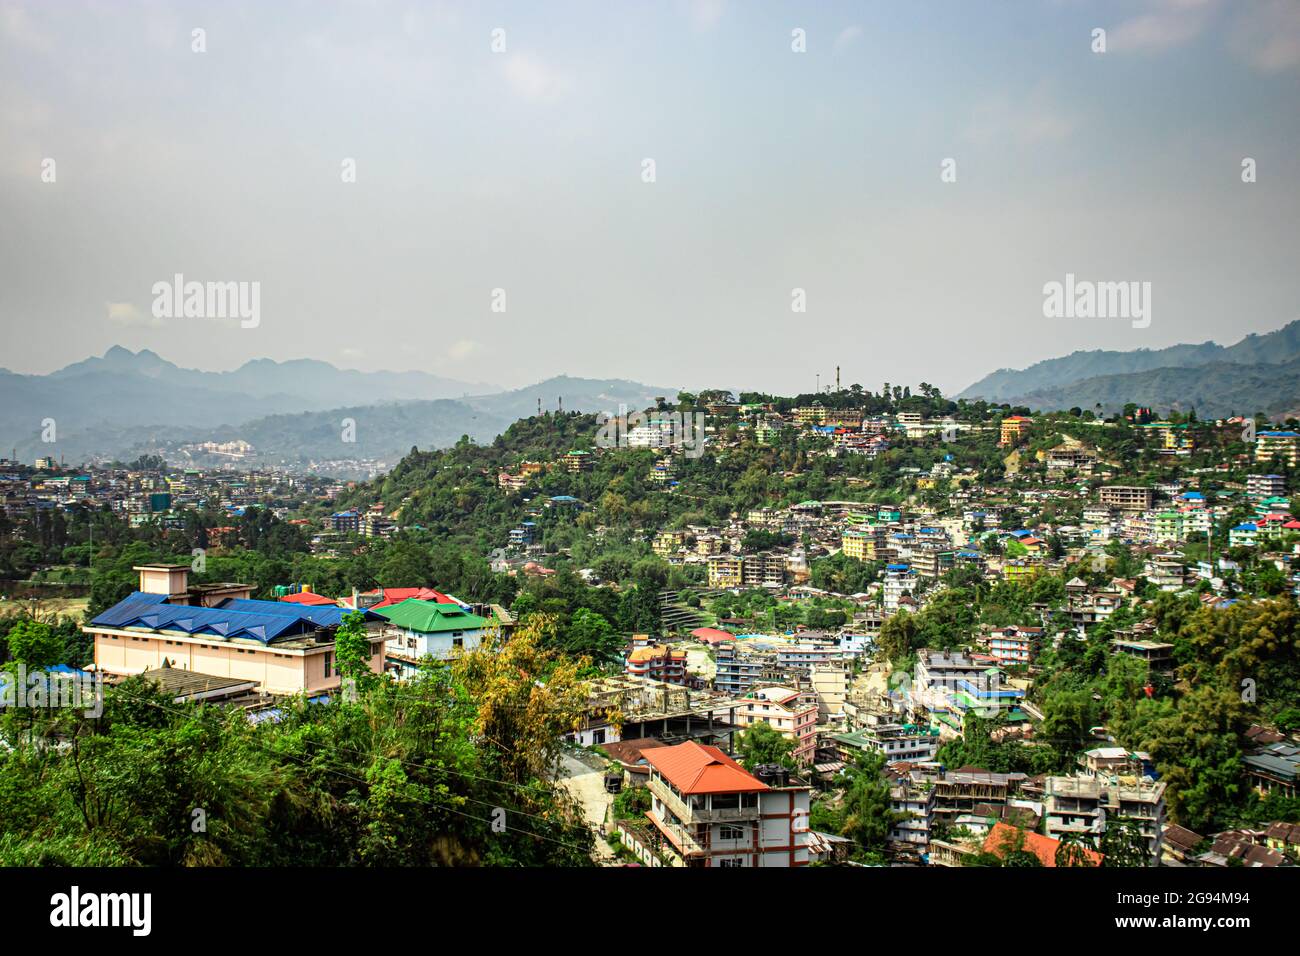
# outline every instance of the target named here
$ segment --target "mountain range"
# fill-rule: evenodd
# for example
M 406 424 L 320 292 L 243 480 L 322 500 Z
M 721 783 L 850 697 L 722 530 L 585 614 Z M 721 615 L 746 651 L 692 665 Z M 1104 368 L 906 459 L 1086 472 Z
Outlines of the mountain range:
M 181 368 L 146 349 L 135 353 L 116 345 L 102 356 L 87 358 L 46 375 L 26 375 L 0 369 L 0 455 L 14 449 L 21 461 L 51 454 L 73 463 L 93 459 L 131 459 L 144 453 L 162 453 L 177 461 L 182 447 L 207 442 L 246 441 L 257 453 L 248 463 L 261 465 L 365 459 L 394 460 L 414 446 L 426 448 L 448 446 L 466 434 L 478 441 L 491 440 L 516 419 L 544 410 L 615 411 L 621 403 L 639 409 L 660 396 L 675 397 L 678 390 L 624 381 L 558 377 L 508 392 L 484 383 L 467 382 L 423 372 L 367 372 L 339 369 L 325 361 L 255 359 L 227 373 Z M 55 442 L 41 440 L 46 420 L 53 420 Z M 347 419 L 353 422 L 351 443 L 342 441 Z
M 1035 411 L 1078 407 L 1093 410 L 1099 403 L 1109 414 L 1130 402 L 1162 411 L 1195 409 L 1202 418 L 1262 412 L 1279 419 L 1295 416 L 1300 407 L 1300 319 L 1271 333 L 1248 335 L 1229 347 L 1210 342 L 1130 351 L 1078 351 L 1063 357 L 1041 361 L 1021 370 L 1001 369 L 979 380 L 954 397 L 1026 406 Z

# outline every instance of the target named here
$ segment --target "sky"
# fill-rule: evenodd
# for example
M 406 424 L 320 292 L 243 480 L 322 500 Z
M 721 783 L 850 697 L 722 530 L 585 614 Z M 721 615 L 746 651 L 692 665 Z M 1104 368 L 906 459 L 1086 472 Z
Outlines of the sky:
M 1223 344 L 1300 319 L 1300 4 L 1291 0 L 779 2 L 720 0 L 480 3 L 181 2 L 0 2 L 0 368 L 44 373 L 118 344 L 200 369 L 230 369 L 252 358 L 317 358 L 360 370 L 419 370 L 512 388 L 557 375 L 632 379 L 654 385 L 805 392 L 841 373 L 844 384 L 929 383 L 954 392 L 989 372 L 1083 349 L 1135 349 L 1214 340 Z M 1044 286 L 1070 274 L 1089 281 L 1150 282 L 1150 320 L 1044 317 Z M 157 282 L 258 283 L 257 323 L 159 306 Z M 1254 160 L 1255 182 L 1242 182 L 1244 160 Z

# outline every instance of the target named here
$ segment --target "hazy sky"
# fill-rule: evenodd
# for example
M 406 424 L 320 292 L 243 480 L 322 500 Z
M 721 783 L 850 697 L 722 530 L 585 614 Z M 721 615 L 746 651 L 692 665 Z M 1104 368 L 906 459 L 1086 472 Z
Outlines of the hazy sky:
M 732 0 L 564 3 L 0 2 L 0 367 L 42 373 L 121 343 L 191 367 L 231 368 L 252 357 L 316 357 L 358 369 L 414 369 L 513 386 L 561 373 L 695 387 L 708 384 L 806 391 L 842 366 L 845 383 L 930 382 L 955 391 L 989 371 L 1080 349 L 1153 347 L 1212 338 L 1223 343 L 1300 318 L 1300 2 L 1239 0 L 779 3 Z M 1087 280 L 1152 282 L 1151 326 L 1139 330 L 1123 319 L 1044 319 L 1042 286 L 1070 272 Z M 260 325 L 152 316 L 153 284 L 178 272 L 188 280 L 261 282 Z M 806 289 L 807 313 L 791 313 L 793 288 Z M 1242 158 L 1256 160 L 1258 182 L 1242 183 Z M 957 182 L 941 183 L 941 162 L 956 159 Z M 1093 53 L 1093 28 L 1106 29 L 1107 52 Z M 805 30 L 807 53 L 791 51 L 794 29 Z M 342 182 L 344 159 L 356 160 L 356 183 Z M 495 288 L 506 290 L 506 312 L 490 309 Z M 193 29 L 205 30 L 206 53 L 193 52 Z M 492 52 L 493 29 L 504 29 L 505 52 Z M 44 159 L 55 160 L 55 182 L 42 181 Z M 654 159 L 656 182 L 642 181 L 645 158 Z

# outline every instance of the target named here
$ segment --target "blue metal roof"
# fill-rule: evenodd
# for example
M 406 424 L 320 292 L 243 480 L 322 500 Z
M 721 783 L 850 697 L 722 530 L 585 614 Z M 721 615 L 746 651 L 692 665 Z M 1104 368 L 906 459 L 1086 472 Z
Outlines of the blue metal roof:
M 92 625 L 123 629 L 134 628 L 220 637 L 227 640 L 238 638 L 254 640 L 265 644 L 281 637 L 302 634 L 337 624 L 348 611 L 342 608 L 322 607 L 305 607 L 278 602 L 229 599 L 212 608 L 167 604 L 165 595 L 136 592 L 91 620 Z

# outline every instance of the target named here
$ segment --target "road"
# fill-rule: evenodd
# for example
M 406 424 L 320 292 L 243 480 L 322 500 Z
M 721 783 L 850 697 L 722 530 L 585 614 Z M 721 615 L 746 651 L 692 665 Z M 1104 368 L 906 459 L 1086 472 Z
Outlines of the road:
M 606 817 L 606 811 L 614 796 L 604 790 L 604 773 L 589 766 L 569 753 L 564 753 L 561 758 L 561 767 L 558 782 L 568 790 L 580 803 L 585 821 L 596 831 L 594 857 L 598 863 L 612 862 L 615 857 L 605 840 L 601 829 Z

